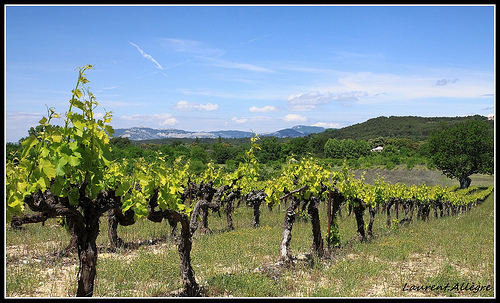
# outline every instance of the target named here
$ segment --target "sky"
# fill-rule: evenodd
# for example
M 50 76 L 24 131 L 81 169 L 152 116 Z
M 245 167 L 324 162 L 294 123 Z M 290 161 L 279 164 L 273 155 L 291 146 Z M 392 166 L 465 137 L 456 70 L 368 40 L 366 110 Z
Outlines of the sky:
M 4 72 L 5 142 L 17 142 L 46 115 L 48 107 L 63 115 L 68 110 L 71 90 L 75 87 L 78 75 L 77 67 L 91 64 L 95 67 L 87 72 L 88 86 L 102 107 L 96 114 L 112 111 L 113 117 L 111 124 L 114 128 L 147 127 L 162 129 L 172 128 L 195 131 L 240 130 L 261 134 L 299 125 L 311 125 L 329 128 L 341 128 L 381 116 L 455 117 L 479 114 L 486 116 L 494 113 L 495 79 L 495 6 L 190 6 L 26 6 L 4 5 Z

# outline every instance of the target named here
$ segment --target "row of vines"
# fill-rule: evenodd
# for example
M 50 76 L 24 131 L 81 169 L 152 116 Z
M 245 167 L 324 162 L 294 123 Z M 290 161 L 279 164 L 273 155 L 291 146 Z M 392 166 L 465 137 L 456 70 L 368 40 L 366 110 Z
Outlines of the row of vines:
M 279 204 L 286 208 L 280 252 L 281 262 L 286 263 L 293 259 L 290 249 L 292 229 L 299 209 L 307 213 L 311 220 L 313 239 L 311 250 L 321 258 L 328 248 L 339 245 L 340 237 L 337 227 L 337 216 L 343 206 L 356 216 L 358 238 L 363 241 L 372 234 L 372 226 L 377 213 L 386 212 L 388 225 L 410 223 L 414 216 L 425 221 L 433 210 L 435 217 L 450 215 L 467 210 L 483 200 L 493 191 L 493 187 L 482 189 L 471 187 L 461 190 L 454 187 L 390 184 L 381 179 L 371 184 L 355 178 L 345 165 L 339 171 L 321 165 L 313 158 L 289 159 L 278 177 L 270 180 L 260 180 L 259 164 L 254 152 L 259 148 L 257 135 L 251 139 L 251 147 L 246 154 L 246 160 L 231 174 L 210 163 L 203 173 L 195 175 L 189 171 L 190 162 L 179 158 L 169 166 L 160 152 L 147 158 L 128 161 L 110 161 L 109 137 L 114 133 L 110 124 L 112 112 L 96 113 L 101 108 L 87 86 L 86 71 L 93 66 L 87 65 L 79 69 L 77 85 L 72 92 L 69 109 L 65 114 L 63 127 L 54 127 L 51 120 L 64 118 L 51 108 L 40 122 L 44 130 L 37 137 L 31 136 L 22 143 L 22 153 L 11 162 L 6 163 L 7 222 L 15 227 L 26 223 L 43 222 L 51 217 L 64 219 L 72 235 L 68 250 L 74 249 L 78 252 L 79 263 L 77 296 L 93 296 L 98 251 L 96 245 L 100 218 L 106 215 L 109 221 L 108 237 L 113 248 L 122 246 L 123 242 L 117 233 L 117 225 L 127 226 L 143 219 L 159 222 L 167 221 L 176 236 L 180 262 L 180 272 L 186 296 L 200 296 L 200 287 L 196 281 L 191 264 L 192 237 L 197 230 L 202 233 L 209 233 L 209 211 L 224 211 L 228 229 L 234 229 L 232 215 L 235 207 L 243 201 L 254 210 L 253 225 L 260 225 L 260 207 L 264 204 L 271 208 Z M 320 203 L 327 203 L 327 234 L 322 236 L 319 209 Z M 370 216 L 369 223 L 365 225 L 363 217 L 367 209 Z M 399 221 L 399 210 L 404 211 L 404 217 Z M 24 210 L 26 206 L 32 211 L 29 215 Z M 391 219 L 391 210 L 398 220 Z

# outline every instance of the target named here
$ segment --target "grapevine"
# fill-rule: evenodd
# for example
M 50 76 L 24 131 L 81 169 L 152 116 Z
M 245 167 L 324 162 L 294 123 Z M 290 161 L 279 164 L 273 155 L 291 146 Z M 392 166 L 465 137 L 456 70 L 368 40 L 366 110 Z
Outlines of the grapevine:
M 182 225 L 177 239 L 181 274 L 185 295 L 198 296 L 201 290 L 195 279 L 191 263 L 192 236 L 198 228 L 198 217 L 202 217 L 200 233 L 209 233 L 208 222 L 209 209 L 216 211 L 222 208 L 226 213 L 228 229 L 233 229 L 232 216 L 235 201 L 243 199 L 254 209 L 253 227 L 260 226 L 260 206 L 265 203 L 270 206 L 283 204 L 286 208 L 280 251 L 280 260 L 287 262 L 293 259 L 290 249 L 292 229 L 298 211 L 306 212 L 311 220 L 313 239 L 310 251 L 321 258 L 324 254 L 324 236 L 329 247 L 340 247 L 342 234 L 338 231 L 337 216 L 343 203 L 355 214 L 358 237 L 362 242 L 373 236 L 374 217 L 381 208 L 387 213 L 387 227 L 392 228 L 412 222 L 415 210 L 419 220 L 428 220 L 431 210 L 436 218 L 463 212 L 480 203 L 494 191 L 493 187 L 460 189 L 453 187 L 418 185 L 390 184 L 379 178 L 372 184 L 365 183 L 364 176 L 356 180 L 345 163 L 337 172 L 312 157 L 289 158 L 278 177 L 263 181 L 255 152 L 259 149 L 258 136 L 253 137 L 245 158 L 233 172 L 225 173 L 211 161 L 201 174 L 190 174 L 190 161 L 179 158 L 167 165 L 167 156 L 157 152 L 143 159 L 111 161 L 109 139 L 114 130 L 109 124 L 113 113 L 101 108 L 87 86 L 86 71 L 93 67 L 88 65 L 79 69 L 77 84 L 73 90 L 68 110 L 64 115 L 57 114 L 53 108 L 47 108 L 47 116 L 38 121 L 44 130 L 22 142 L 22 151 L 18 157 L 6 163 L 6 221 L 13 226 L 56 218 L 65 219 L 73 236 L 72 241 L 77 249 L 79 263 L 77 296 L 92 296 L 96 271 L 97 254 L 96 239 L 99 232 L 99 219 L 107 212 L 109 223 L 108 236 L 113 248 L 124 245 L 116 231 L 117 225 L 130 225 L 143 218 L 157 223 L 167 219 L 174 233 L 177 224 Z M 326 236 L 321 233 L 319 204 L 328 201 L 328 223 Z M 64 117 L 64 127 L 55 127 L 52 121 Z M 370 220 L 366 227 L 363 218 L 365 209 L 369 210 Z M 36 214 L 23 215 L 26 205 Z M 399 219 L 399 210 L 404 210 L 404 218 Z M 396 219 L 391 218 L 391 208 L 395 211 Z M 105 110 L 102 115 L 95 114 L 98 109 Z

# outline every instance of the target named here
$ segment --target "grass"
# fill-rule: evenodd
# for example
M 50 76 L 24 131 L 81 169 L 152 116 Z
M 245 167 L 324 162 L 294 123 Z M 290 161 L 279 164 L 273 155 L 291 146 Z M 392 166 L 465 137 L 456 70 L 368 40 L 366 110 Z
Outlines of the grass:
M 235 230 L 228 232 L 224 215 L 210 214 L 209 225 L 214 233 L 206 235 L 194 234 L 192 260 L 197 282 L 205 288 L 207 296 L 262 297 L 410 297 L 459 296 L 464 297 L 495 296 L 494 290 L 460 290 L 460 286 L 494 285 L 494 198 L 491 194 L 486 201 L 468 212 L 455 216 L 436 219 L 432 217 L 427 222 L 417 221 L 406 227 L 387 229 L 385 215 L 377 213 L 373 230 L 375 237 L 364 243 L 349 241 L 357 235 L 354 215 L 343 211 L 339 223 L 342 247 L 322 259 L 307 255 L 312 242 L 311 222 L 297 220 L 293 226 L 291 248 L 293 256 L 305 256 L 288 267 L 279 265 L 279 251 L 285 206 L 270 212 L 262 206 L 261 227 L 252 228 L 252 209 L 242 206 L 233 215 Z M 40 223 L 25 225 L 22 230 L 6 229 L 6 258 L 5 281 L 7 297 L 60 297 L 73 296 L 76 292 L 76 274 L 78 269 L 76 256 L 60 257 L 55 254 L 69 244 L 69 236 L 56 220 L 48 220 L 43 227 Z M 166 296 L 182 287 L 179 272 L 179 258 L 175 244 L 168 240 L 152 245 L 142 245 L 134 249 L 123 249 L 113 253 L 104 250 L 99 253 L 94 297 L 149 297 Z M 118 235 L 127 242 L 135 242 L 162 237 L 169 232 L 168 224 L 141 221 L 131 226 L 118 228 Z M 430 185 L 444 183 L 440 172 L 420 170 L 416 171 L 395 170 L 398 174 L 388 174 L 385 180 L 395 182 L 400 179 L 413 180 L 421 184 L 416 178 Z M 103 217 L 98 242 L 99 247 L 107 247 L 107 220 Z M 472 184 L 478 186 L 493 185 L 493 177 L 477 175 L 472 177 Z M 326 230 L 326 210 L 320 209 L 323 234 Z M 416 286 L 433 286 L 442 290 L 416 291 Z M 367 175 L 384 172 L 382 168 L 368 171 Z

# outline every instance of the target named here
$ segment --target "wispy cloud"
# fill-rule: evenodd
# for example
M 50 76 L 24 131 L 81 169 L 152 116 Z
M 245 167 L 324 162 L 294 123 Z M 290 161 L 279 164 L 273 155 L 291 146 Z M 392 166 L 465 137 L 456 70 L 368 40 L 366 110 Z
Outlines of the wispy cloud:
M 246 118 L 242 118 L 234 117 L 230 120 L 238 124 L 242 124 L 247 122 L 249 120 Z
M 226 52 L 223 50 L 206 43 L 199 41 L 186 39 L 160 38 L 160 43 L 167 51 L 174 52 L 184 53 L 196 56 L 197 57 L 218 57 L 224 55 Z
M 169 113 L 161 113 L 159 114 L 136 114 L 128 116 L 124 115 L 119 118 L 132 122 L 144 123 L 140 126 L 146 126 L 150 125 L 153 126 L 157 125 L 162 126 L 167 126 L 176 125 L 179 121 Z
M 163 67 L 150 55 L 146 53 L 137 45 L 131 42 L 128 42 L 132 45 L 135 46 L 141 55 L 145 58 L 156 64 L 157 68 L 161 70 L 163 70 Z
M 227 68 L 238 69 L 254 72 L 274 73 L 277 72 L 271 69 L 253 64 L 233 62 L 221 60 L 212 60 L 212 61 L 211 65 L 219 67 Z
M 111 87 L 105 87 L 101 89 L 103 90 L 111 90 L 116 88 L 119 86 L 109 86 Z
M 340 128 L 341 126 L 341 124 L 339 123 L 320 122 L 314 124 L 311 126 L 316 126 L 326 128 Z
M 28 136 L 28 130 L 32 127 L 36 127 L 39 123 L 40 119 L 47 116 L 47 113 L 39 112 L 41 113 L 35 112 L 32 113 L 28 112 L 6 112 L 5 121 L 5 136 L 6 142 L 17 142 L 21 138 Z M 53 125 L 63 125 L 63 118 L 50 120 Z
M 271 36 L 269 33 L 268 35 L 266 35 L 256 38 L 240 43 L 239 45 L 243 45 L 246 44 L 251 43 L 258 40 Z
M 286 122 L 306 122 L 307 120 L 307 118 L 297 114 L 289 114 L 285 116 L 284 115 L 283 120 Z
M 202 111 L 200 110 L 207 111 L 214 111 L 218 109 L 218 104 L 207 103 L 207 104 L 192 103 L 185 101 L 179 101 L 173 109 L 183 111 L 190 111 L 197 110 Z
M 368 104 L 374 102 L 382 102 L 400 100 L 411 100 L 423 98 L 476 98 L 488 92 L 491 88 L 491 83 L 494 83 L 493 78 L 493 74 L 487 73 L 482 73 L 475 70 L 443 69 L 435 70 L 425 69 L 417 69 L 413 72 L 404 74 L 386 73 L 364 72 L 346 73 L 342 76 L 338 78 L 336 82 L 330 83 L 314 88 L 319 91 L 328 91 L 332 92 L 345 91 L 359 91 L 368 92 L 366 98 L 360 98 L 358 103 Z M 445 73 L 457 75 L 457 77 L 452 79 L 440 79 L 435 77 L 435 73 Z
M 236 116 L 229 120 L 237 124 L 253 123 L 257 123 L 260 125 L 263 123 L 272 121 L 275 119 L 266 116 L 262 116 L 244 117 L 236 117 Z M 228 124 L 226 121 L 226 125 Z
M 260 108 L 255 106 L 253 106 L 249 108 L 250 113 L 251 112 L 258 113 L 262 113 L 275 112 L 279 110 L 274 106 L 265 106 Z
M 218 59 L 220 57 L 226 54 L 225 50 L 216 47 L 204 42 L 200 41 L 186 39 L 160 38 L 160 44 L 169 52 L 183 53 L 195 57 L 173 65 L 167 68 L 175 67 L 194 60 L 195 59 L 201 59 L 208 60 L 209 64 L 213 66 L 225 68 L 238 69 L 256 72 L 275 72 L 274 70 L 256 65 L 252 64 L 226 61 Z M 264 38 L 265 36 L 245 42 L 244 44 Z
M 455 83 L 459 80 L 457 79 L 451 79 L 453 80 L 445 79 L 441 79 L 436 81 L 435 86 L 444 86 L 450 83 Z
M 338 102 L 345 106 L 349 106 L 353 102 L 357 101 L 361 97 L 367 96 L 367 92 L 363 91 L 355 91 L 338 93 L 313 91 L 303 94 L 292 95 L 288 97 L 289 109 L 293 111 L 306 111 L 315 109 L 322 105 L 331 103 L 332 102 Z
M 222 60 L 213 60 L 212 59 L 211 64 L 213 66 L 232 69 L 237 69 L 255 72 L 275 73 L 275 71 L 271 69 L 252 64 L 244 63 L 233 62 Z

